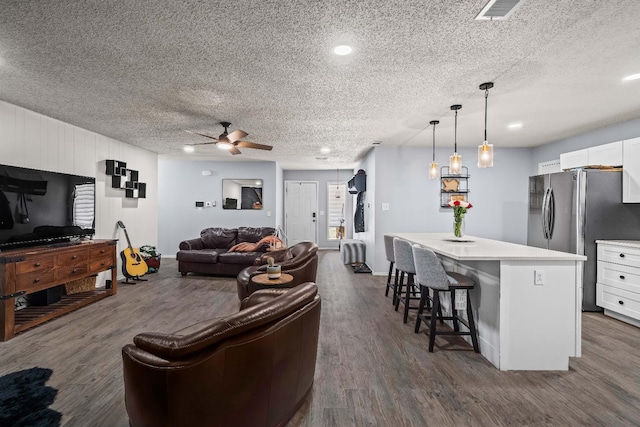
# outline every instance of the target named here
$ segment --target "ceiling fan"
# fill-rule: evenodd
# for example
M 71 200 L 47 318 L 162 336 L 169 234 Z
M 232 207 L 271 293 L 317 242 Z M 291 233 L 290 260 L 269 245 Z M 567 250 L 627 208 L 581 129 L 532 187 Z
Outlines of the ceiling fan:
M 272 151 L 272 146 L 245 141 L 241 141 L 240 139 L 245 137 L 249 134 L 241 130 L 235 130 L 230 133 L 228 131 L 228 127 L 232 124 L 229 122 L 219 122 L 224 128 L 224 132 L 216 138 L 209 135 L 204 134 L 187 130 L 187 132 L 207 138 L 211 139 L 214 141 L 192 144 L 187 144 L 191 146 L 198 145 L 216 144 L 217 147 L 223 149 L 227 149 L 231 154 L 236 155 L 241 153 L 238 147 L 245 148 L 251 148 Z

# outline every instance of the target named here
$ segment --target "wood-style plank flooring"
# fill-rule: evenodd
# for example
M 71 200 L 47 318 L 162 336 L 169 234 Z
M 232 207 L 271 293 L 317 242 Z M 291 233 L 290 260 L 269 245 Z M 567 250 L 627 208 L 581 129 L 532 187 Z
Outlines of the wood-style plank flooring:
M 352 273 L 350 268 L 342 265 L 336 251 L 321 251 L 317 284 L 323 299 L 320 338 L 315 383 L 311 396 L 291 421 L 290 426 L 524 426 L 640 426 L 640 329 L 595 313 L 583 314 L 583 357 L 572 360 L 568 372 L 500 372 L 458 338 L 437 338 L 435 353 L 427 353 L 427 333 L 414 334 L 414 314 L 407 325 L 403 324 L 401 313 L 393 310 L 390 299 L 383 296 L 386 277 Z M 121 349 L 135 334 L 145 331 L 172 332 L 204 319 L 234 312 L 238 306 L 235 279 L 198 276 L 180 277 L 175 260 L 164 259 L 159 273 L 147 276 L 150 281 L 132 285 L 120 285 L 118 294 L 23 333 L 0 345 L 0 375 L 37 366 L 54 370 L 47 385 L 60 390 L 51 408 L 63 414 L 62 426 L 128 426 L 123 397 Z

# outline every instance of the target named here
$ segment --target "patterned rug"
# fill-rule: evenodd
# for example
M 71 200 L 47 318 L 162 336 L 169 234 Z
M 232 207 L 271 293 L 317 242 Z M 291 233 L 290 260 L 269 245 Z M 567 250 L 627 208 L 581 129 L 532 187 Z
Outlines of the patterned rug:
M 52 376 L 53 370 L 35 367 L 30 369 L 16 372 L 0 377 L 0 427 L 18 427 L 35 426 L 40 427 L 59 426 L 63 415 L 47 407 L 55 401 L 58 390 L 45 385 L 46 381 Z

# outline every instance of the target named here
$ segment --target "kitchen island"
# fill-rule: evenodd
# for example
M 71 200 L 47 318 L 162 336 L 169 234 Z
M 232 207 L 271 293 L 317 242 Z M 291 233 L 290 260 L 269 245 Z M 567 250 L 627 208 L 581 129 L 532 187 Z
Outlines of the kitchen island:
M 568 370 L 569 357 L 580 357 L 581 351 L 582 264 L 586 256 L 554 251 L 471 236 L 456 240 L 451 233 L 391 233 L 392 235 L 433 250 L 441 260 L 446 270 L 467 275 L 476 282 L 476 287 L 470 293 L 476 321 L 481 354 L 500 370 Z M 450 310 L 450 301 L 443 298 L 446 310 Z

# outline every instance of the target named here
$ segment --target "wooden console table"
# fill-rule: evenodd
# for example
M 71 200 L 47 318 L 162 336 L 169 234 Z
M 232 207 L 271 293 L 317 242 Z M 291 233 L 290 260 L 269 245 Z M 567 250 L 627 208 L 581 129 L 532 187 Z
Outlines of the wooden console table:
M 0 252 L 0 341 L 7 341 L 20 332 L 103 298 L 117 293 L 116 245 L 117 240 L 94 240 L 86 242 L 26 248 Z M 88 291 L 62 297 L 60 301 L 46 306 L 30 306 L 15 312 L 15 297 L 47 289 L 76 280 L 96 275 L 105 270 L 111 270 L 111 285 L 107 288 Z

